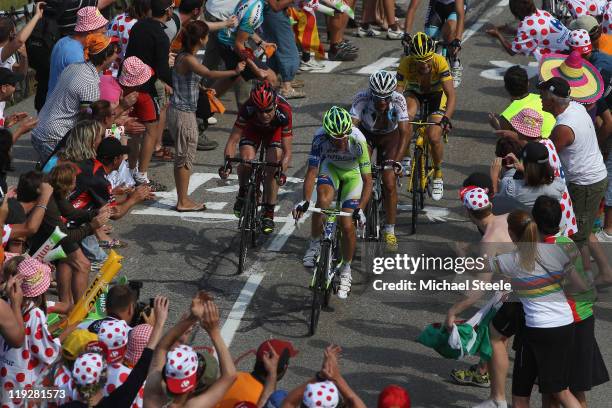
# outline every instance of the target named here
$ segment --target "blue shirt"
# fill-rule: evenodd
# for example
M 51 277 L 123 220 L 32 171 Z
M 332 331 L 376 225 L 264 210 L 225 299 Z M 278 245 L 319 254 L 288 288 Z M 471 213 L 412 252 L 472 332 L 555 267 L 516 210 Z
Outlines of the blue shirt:
M 261 0 L 240 0 L 233 13 L 237 17 L 239 22 L 237 28 L 226 28 L 219 31 L 218 38 L 221 43 L 228 46 L 233 47 L 238 30 L 245 32 L 251 35 L 254 34 L 257 29 L 259 29 L 263 22 L 263 16 L 264 2 Z
M 84 55 L 84 49 L 81 43 L 69 36 L 65 36 L 58 41 L 53 48 L 50 61 L 50 74 L 48 86 L 47 99 L 48 99 L 54 89 L 63 70 L 69 65 L 75 63 L 85 62 Z
M 591 55 L 589 62 L 595 66 L 601 73 L 605 83 L 607 84 L 612 74 L 612 56 L 600 51 L 594 50 Z

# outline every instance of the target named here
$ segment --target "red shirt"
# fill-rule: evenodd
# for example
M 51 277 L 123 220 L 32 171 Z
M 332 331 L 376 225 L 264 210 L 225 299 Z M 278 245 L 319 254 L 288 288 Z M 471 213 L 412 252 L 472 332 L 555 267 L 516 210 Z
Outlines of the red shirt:
M 75 208 L 82 209 L 99 208 L 109 203 L 114 206 L 114 197 L 112 194 L 112 188 L 110 183 L 106 178 L 107 173 L 102 163 L 95 159 L 89 159 L 78 164 L 79 170 L 76 179 L 76 186 L 75 190 L 71 195 L 70 200 Z
M 276 103 L 276 114 L 274 118 L 270 123 L 266 124 L 261 123 L 257 117 L 258 109 L 250 100 L 243 105 L 240 110 L 234 125 L 235 127 L 243 130 L 245 134 L 257 135 L 259 139 L 263 139 L 270 138 L 274 141 L 280 141 L 281 138 L 292 136 L 292 109 L 288 102 L 280 96 L 277 96 Z

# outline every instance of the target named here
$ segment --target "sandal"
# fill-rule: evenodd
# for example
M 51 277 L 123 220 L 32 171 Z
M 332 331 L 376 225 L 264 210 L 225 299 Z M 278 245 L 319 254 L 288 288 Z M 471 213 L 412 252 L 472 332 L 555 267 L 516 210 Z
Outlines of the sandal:
M 121 248 L 127 247 L 128 245 L 127 243 L 122 241 L 118 239 L 112 239 L 108 241 L 99 241 L 99 246 L 102 248 L 108 249 Z
M 195 212 L 199 212 L 208 210 L 205 204 L 201 204 L 191 208 L 180 209 L 177 207 L 175 207 L 175 210 L 180 213 Z
M 305 98 L 306 96 L 305 92 L 301 90 L 297 90 L 293 88 L 289 91 L 280 91 L 280 94 L 283 98 L 288 99 L 296 99 Z
M 152 156 L 152 159 L 160 161 L 169 162 L 174 160 L 174 154 L 170 148 L 166 147 L 161 147 L 161 148 L 155 151 Z

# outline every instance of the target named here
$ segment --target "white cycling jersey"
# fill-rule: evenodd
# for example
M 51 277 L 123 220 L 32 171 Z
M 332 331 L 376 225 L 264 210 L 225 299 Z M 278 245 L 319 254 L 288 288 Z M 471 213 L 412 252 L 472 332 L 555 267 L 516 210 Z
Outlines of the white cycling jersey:
M 350 116 L 360 121 L 360 126 L 367 132 L 378 134 L 385 134 L 394 131 L 398 126 L 398 122 L 409 121 L 406 99 L 401 93 L 393 91 L 387 112 L 382 114 L 376 111 L 373 98 L 371 91 L 368 89 L 359 92 L 355 95 L 350 112 Z

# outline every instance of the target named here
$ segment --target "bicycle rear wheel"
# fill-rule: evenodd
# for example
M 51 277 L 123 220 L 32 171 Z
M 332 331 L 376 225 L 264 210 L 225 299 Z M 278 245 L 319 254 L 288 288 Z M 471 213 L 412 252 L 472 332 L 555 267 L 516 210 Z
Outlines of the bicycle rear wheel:
M 423 190 L 421 185 L 422 171 L 422 167 L 421 163 L 422 157 L 422 149 L 418 147 L 414 150 L 413 166 L 414 170 L 412 176 L 412 205 L 411 230 L 411 234 L 415 234 L 418 216 L 418 213 L 422 207 L 423 203 Z
M 252 209 L 254 196 L 253 186 L 250 185 L 243 204 L 242 211 L 242 219 L 240 223 L 241 228 L 240 232 L 241 236 L 239 252 L 238 275 L 243 273 L 249 246 L 251 241 L 253 218 Z
M 322 307 L 325 301 L 326 295 L 326 279 L 329 268 L 331 268 L 331 247 L 329 242 L 323 242 L 321 246 L 321 252 L 317 264 L 315 274 L 315 281 L 313 287 L 313 294 L 311 307 L 310 324 L 310 336 L 314 335 L 316 332 Z

